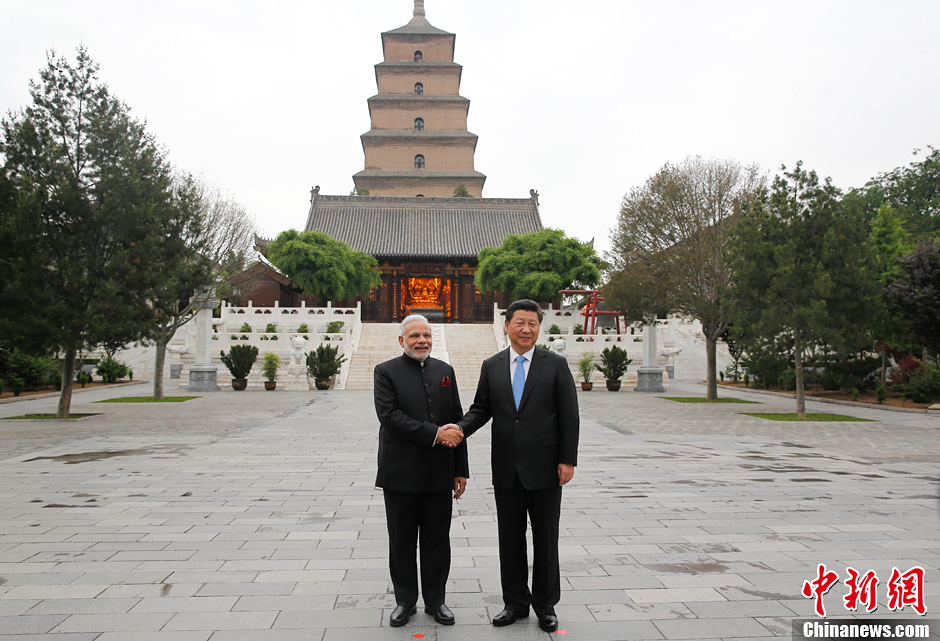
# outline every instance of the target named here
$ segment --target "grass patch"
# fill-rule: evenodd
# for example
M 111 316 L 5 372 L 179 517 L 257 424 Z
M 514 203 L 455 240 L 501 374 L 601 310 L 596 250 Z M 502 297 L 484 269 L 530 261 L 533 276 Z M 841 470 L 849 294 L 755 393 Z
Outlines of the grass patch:
M 60 418 L 55 414 L 44 413 L 40 414 L 30 414 L 18 416 L 6 417 L 0 420 L 72 420 L 101 415 L 100 413 L 71 413 L 67 418 Z
M 719 398 L 712 400 L 707 399 L 704 397 L 657 397 L 666 400 L 683 403 L 708 403 L 712 404 L 729 403 L 752 404 L 760 404 L 759 402 L 733 398 Z
M 156 400 L 152 397 L 123 397 L 98 401 L 95 403 L 174 403 L 183 402 L 199 398 L 198 396 L 168 396 L 160 400 Z
M 825 422 L 873 422 L 869 419 L 859 418 L 849 416 L 823 413 L 807 413 L 805 419 L 798 419 L 796 413 L 740 413 L 743 415 L 770 420 L 779 421 L 802 421 Z

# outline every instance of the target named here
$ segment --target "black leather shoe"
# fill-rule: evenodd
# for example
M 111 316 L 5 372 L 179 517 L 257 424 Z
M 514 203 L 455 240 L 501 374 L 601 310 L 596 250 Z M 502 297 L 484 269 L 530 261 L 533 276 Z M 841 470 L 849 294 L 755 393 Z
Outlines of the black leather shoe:
M 389 625 L 392 627 L 400 627 L 408 623 L 410 616 L 415 615 L 417 611 L 416 605 L 409 610 L 404 606 L 399 605 L 394 608 L 389 618 Z
M 528 612 L 521 613 L 512 611 L 508 609 L 505 609 L 493 617 L 492 624 L 498 627 L 510 625 L 519 619 L 528 617 Z
M 455 618 L 451 610 L 446 605 L 442 604 L 435 608 L 425 607 L 425 612 L 430 615 L 432 615 L 437 623 L 444 625 L 455 625 Z
M 556 615 L 552 614 L 539 616 L 539 626 L 543 631 L 551 633 L 556 631 L 558 627 L 558 620 Z

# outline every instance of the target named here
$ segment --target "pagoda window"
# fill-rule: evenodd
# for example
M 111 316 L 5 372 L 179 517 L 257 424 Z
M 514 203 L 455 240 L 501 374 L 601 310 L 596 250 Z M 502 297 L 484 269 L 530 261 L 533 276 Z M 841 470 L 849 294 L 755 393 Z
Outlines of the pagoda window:
M 416 50 L 414 54 L 414 62 L 422 62 L 423 60 L 423 54 L 420 50 Z
M 423 118 L 418 117 L 414 121 L 414 131 L 425 131 L 425 124 Z
M 415 156 L 414 163 L 414 169 L 425 169 L 425 160 L 424 156 L 419 154 Z
M 424 88 L 422 83 L 418 82 L 419 83 L 415 83 L 414 90 L 414 95 L 419 96 L 425 95 L 424 94 Z

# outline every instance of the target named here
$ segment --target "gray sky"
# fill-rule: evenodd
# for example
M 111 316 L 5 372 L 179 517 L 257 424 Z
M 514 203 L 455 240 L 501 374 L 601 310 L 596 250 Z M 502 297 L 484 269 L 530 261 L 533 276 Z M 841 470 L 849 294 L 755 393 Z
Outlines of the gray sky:
M 485 197 L 527 197 L 530 187 L 540 191 L 543 223 L 606 249 L 622 197 L 666 163 L 697 155 L 755 162 L 771 174 L 800 160 L 845 190 L 913 159 L 912 150 L 940 143 L 940 1 L 827 0 L 772 2 L 753 0 L 597 0 L 593 2 L 550 0 L 426 0 L 427 18 L 434 26 L 456 33 L 456 61 L 464 66 L 461 93 L 471 100 L 468 129 L 479 136 L 475 168 L 488 176 Z M 380 33 L 406 24 L 412 17 L 413 0 L 277 1 L 0 0 L 0 108 L 5 113 L 29 104 L 28 81 L 37 77 L 50 47 L 72 59 L 80 41 L 100 65 L 100 78 L 146 122 L 179 168 L 201 174 L 245 204 L 267 236 L 304 225 L 313 184 L 327 194 L 348 194 L 364 161 L 359 136 L 370 128 L 366 98 L 376 93 L 374 65 L 382 60 Z

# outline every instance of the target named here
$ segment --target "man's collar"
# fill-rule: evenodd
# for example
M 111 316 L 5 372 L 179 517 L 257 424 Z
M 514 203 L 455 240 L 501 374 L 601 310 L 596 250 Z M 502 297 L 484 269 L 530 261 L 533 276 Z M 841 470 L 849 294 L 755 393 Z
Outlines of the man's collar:
M 515 360 L 519 356 L 524 356 L 527 361 L 532 361 L 534 353 L 536 346 L 534 346 L 524 353 L 520 354 L 516 352 L 512 345 L 510 345 L 509 349 L 511 360 Z

